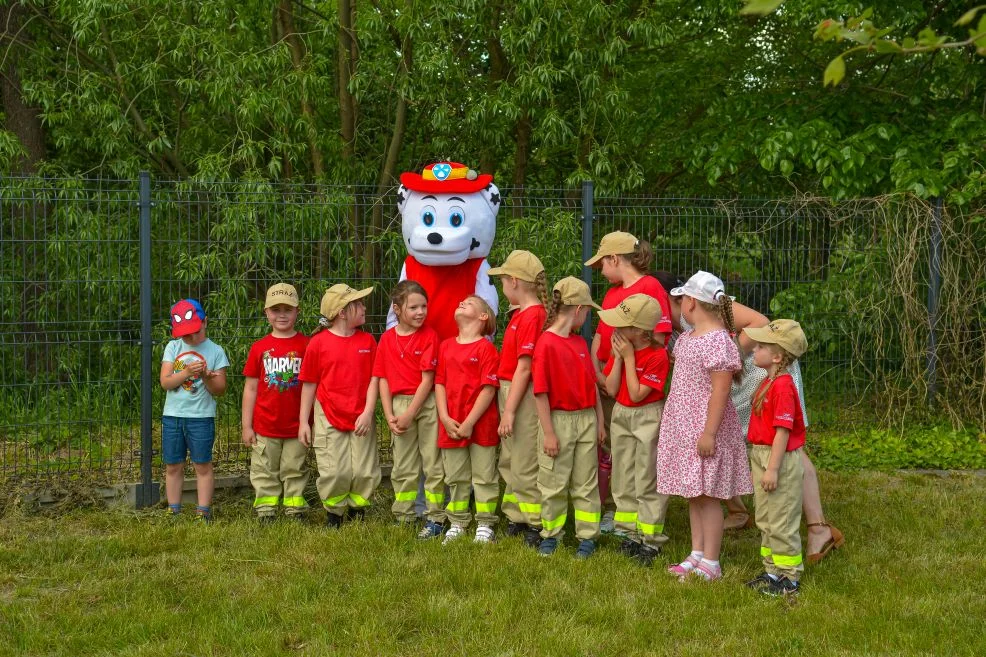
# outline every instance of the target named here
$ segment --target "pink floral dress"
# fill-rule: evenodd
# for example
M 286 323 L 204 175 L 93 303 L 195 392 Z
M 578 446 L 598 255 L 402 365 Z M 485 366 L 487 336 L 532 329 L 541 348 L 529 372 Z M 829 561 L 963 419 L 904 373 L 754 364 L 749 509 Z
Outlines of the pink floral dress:
M 679 337 L 674 346 L 674 366 L 670 390 L 661 421 L 657 454 L 658 493 L 691 498 L 703 495 L 721 499 L 752 493 L 753 489 L 745 441 L 733 402 L 729 399 L 716 438 L 715 456 L 703 458 L 698 455 L 697 444 L 704 429 L 711 392 L 711 372 L 740 370 L 742 366 L 737 347 L 726 330 L 716 330 L 697 337 L 690 330 Z

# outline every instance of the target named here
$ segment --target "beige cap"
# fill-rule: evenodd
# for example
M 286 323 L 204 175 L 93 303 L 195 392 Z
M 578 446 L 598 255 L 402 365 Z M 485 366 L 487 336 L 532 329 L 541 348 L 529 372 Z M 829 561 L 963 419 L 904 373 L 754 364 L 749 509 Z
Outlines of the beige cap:
M 524 250 L 514 250 L 508 256 L 502 265 L 488 270 L 488 276 L 501 276 L 505 275 L 514 277 L 531 283 L 535 282 L 538 275 L 544 273 L 544 268 L 540 260 L 533 254 Z
M 655 299 L 645 294 L 634 294 L 621 301 L 616 307 L 598 312 L 600 320 L 612 327 L 634 327 L 650 331 L 654 330 L 662 315 L 661 307 Z
M 629 233 L 619 231 L 609 233 L 602 238 L 597 253 L 583 264 L 592 267 L 602 258 L 610 255 L 633 254 L 638 245 L 639 241 L 635 236 Z
M 565 305 L 573 306 L 578 305 L 590 306 L 600 311 L 599 306 L 593 302 L 589 286 L 583 280 L 569 276 L 558 281 L 552 290 L 561 293 L 561 302 Z
M 361 290 L 357 290 L 345 284 L 341 283 L 332 286 L 326 290 L 321 300 L 320 307 L 320 314 L 330 320 L 334 319 L 350 302 L 366 297 L 374 290 L 373 286 Z
M 796 358 L 801 357 L 808 349 L 806 337 L 798 321 L 787 319 L 780 319 L 772 321 L 762 328 L 747 328 L 743 329 L 746 334 L 756 342 L 766 344 L 776 344 Z
M 265 304 L 264 308 L 267 309 L 275 305 L 283 304 L 298 308 L 299 304 L 299 300 L 297 292 L 294 286 L 284 283 L 278 283 L 270 287 L 267 291 Z

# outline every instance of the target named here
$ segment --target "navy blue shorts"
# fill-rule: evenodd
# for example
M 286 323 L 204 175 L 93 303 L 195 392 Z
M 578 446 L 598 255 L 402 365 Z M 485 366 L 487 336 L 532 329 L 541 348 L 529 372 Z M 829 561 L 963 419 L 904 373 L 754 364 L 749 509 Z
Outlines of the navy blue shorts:
M 215 418 L 184 418 L 168 416 L 164 416 L 162 424 L 162 461 L 166 464 L 175 464 L 184 463 L 188 454 L 194 464 L 210 463 L 212 459 L 212 452 L 215 439 Z

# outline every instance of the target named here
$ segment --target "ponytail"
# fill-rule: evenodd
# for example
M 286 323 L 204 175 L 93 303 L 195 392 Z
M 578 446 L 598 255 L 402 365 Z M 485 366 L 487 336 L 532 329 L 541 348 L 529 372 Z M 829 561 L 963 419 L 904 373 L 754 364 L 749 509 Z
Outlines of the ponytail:
M 728 295 L 723 292 L 719 292 L 719 298 L 717 308 L 718 313 L 737 348 L 738 353 L 742 354 L 742 350 L 739 343 L 733 315 L 732 299 Z M 733 373 L 733 381 L 738 385 L 742 380 L 743 373 L 742 367 Z
M 547 311 L 549 306 L 549 301 L 546 275 L 544 271 L 541 271 L 536 277 L 534 283 L 535 293 Z
M 550 306 L 546 305 L 548 312 L 544 326 L 542 330 L 547 330 L 552 326 L 563 306 L 561 292 L 557 290 L 553 290 L 552 295 L 552 300 Z
M 639 274 L 646 275 L 649 273 L 651 264 L 653 259 L 653 251 L 648 241 L 638 240 L 632 253 L 620 256 L 633 267 Z

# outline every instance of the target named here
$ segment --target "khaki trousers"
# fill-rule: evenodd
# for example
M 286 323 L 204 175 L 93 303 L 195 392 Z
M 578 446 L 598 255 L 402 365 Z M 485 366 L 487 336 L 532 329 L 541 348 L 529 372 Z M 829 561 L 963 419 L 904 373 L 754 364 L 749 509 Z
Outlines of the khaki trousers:
M 537 486 L 538 464 L 538 418 L 532 389 L 530 382 L 515 413 L 512 436 L 502 438 L 500 445 L 499 472 L 505 483 L 501 509 L 511 522 L 524 523 L 539 529 L 541 524 L 540 493 Z M 511 385 L 511 381 L 501 381 L 498 395 L 501 418 L 505 408 Z
M 348 507 L 359 508 L 368 508 L 373 494 L 381 480 L 375 426 L 371 425 L 368 435 L 358 436 L 353 431 L 340 431 L 330 425 L 319 402 L 314 403 L 315 415 L 313 443 L 319 474 L 317 484 L 319 495 L 327 512 L 342 516 Z
M 612 473 L 611 477 L 613 496 L 616 504 L 615 527 L 631 539 L 657 549 L 667 542 L 668 538 L 663 532 L 669 497 L 657 492 L 656 458 L 658 438 L 664 403 L 661 401 L 638 407 L 627 407 L 617 403 L 614 408 L 610 428 L 610 440 L 612 452 Z
M 766 572 L 798 581 L 803 570 L 800 531 L 804 472 L 801 448 L 785 453 L 778 474 L 777 488 L 769 493 L 762 491 L 761 482 L 769 462 L 771 446 L 751 445 L 750 457 L 754 488 L 756 524 L 762 533 L 761 554 Z
M 563 538 L 570 496 L 574 509 L 576 536 L 580 539 L 598 539 L 601 510 L 598 487 L 597 426 L 594 408 L 576 411 L 551 411 L 551 421 L 559 442 L 559 453 L 553 458 L 543 453 L 544 433 L 539 423 L 538 440 L 538 485 L 541 495 L 542 538 Z
M 307 508 L 304 492 L 309 475 L 306 465 L 306 460 L 308 449 L 296 439 L 287 439 L 273 438 L 256 435 L 256 444 L 252 447 L 250 465 L 250 480 L 255 490 L 254 508 L 259 516 L 275 515 L 279 501 L 283 503 L 285 515 L 296 515 L 304 512 Z
M 449 488 L 450 498 L 445 512 L 450 522 L 465 528 L 471 523 L 469 504 L 471 490 L 475 494 L 476 516 L 477 524 L 493 526 L 498 522 L 496 507 L 499 495 L 499 480 L 496 467 L 497 447 L 486 447 L 475 444 L 471 444 L 466 447 L 458 448 L 442 448 L 441 452 L 445 475 L 445 482 Z
M 415 506 L 421 472 L 425 473 L 424 490 L 428 519 L 437 523 L 445 523 L 444 500 L 444 472 L 440 450 L 437 445 L 438 421 L 434 394 L 429 395 L 404 434 L 392 436 L 393 464 L 391 478 L 395 499 L 391 509 L 398 520 L 412 522 L 416 519 Z M 393 409 L 396 416 L 406 411 L 414 398 L 410 395 L 398 395 L 393 398 Z

